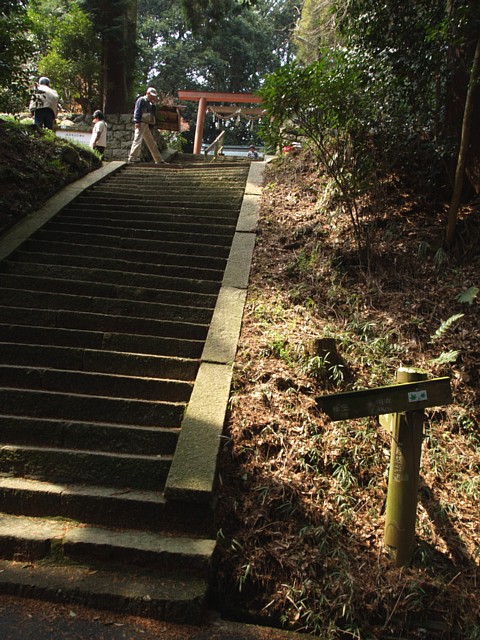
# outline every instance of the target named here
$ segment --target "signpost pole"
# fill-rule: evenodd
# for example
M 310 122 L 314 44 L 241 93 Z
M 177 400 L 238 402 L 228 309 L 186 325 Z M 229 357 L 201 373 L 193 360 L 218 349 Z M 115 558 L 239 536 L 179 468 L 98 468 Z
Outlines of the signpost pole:
M 317 406 L 333 420 L 346 420 L 369 416 L 379 416 L 380 422 L 391 435 L 391 457 L 386 506 L 385 543 L 394 559 L 396 566 L 401 567 L 409 562 L 413 551 L 415 531 L 417 500 L 424 417 L 424 408 L 449 404 L 453 401 L 448 377 L 427 380 L 427 374 L 417 369 L 401 368 L 396 373 L 396 384 L 387 387 L 322 396 L 316 398 Z
M 404 566 L 410 561 L 414 546 L 420 463 L 423 437 L 424 410 L 418 410 L 401 413 L 391 414 L 383 421 L 391 431 L 391 453 L 386 508 L 386 516 L 384 536 L 385 543 L 391 554 L 397 567 Z M 418 370 L 401 368 L 397 372 L 396 379 L 397 383 L 403 383 L 423 380 L 427 379 L 427 374 Z

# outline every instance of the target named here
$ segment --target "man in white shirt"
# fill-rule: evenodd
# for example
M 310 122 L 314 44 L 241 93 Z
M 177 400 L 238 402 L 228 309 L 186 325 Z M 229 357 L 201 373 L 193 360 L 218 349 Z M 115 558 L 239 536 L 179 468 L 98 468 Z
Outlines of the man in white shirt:
M 93 114 L 93 122 L 94 126 L 92 132 L 90 143 L 91 148 L 96 150 L 100 153 L 102 160 L 104 155 L 105 149 L 107 145 L 107 126 L 105 122 L 104 116 L 102 112 L 97 109 Z
M 59 97 L 56 91 L 50 88 L 50 79 L 46 77 L 41 77 L 35 87 L 31 97 L 29 108 L 34 117 L 34 122 L 38 127 L 43 128 L 53 129 L 53 125 L 58 112 Z

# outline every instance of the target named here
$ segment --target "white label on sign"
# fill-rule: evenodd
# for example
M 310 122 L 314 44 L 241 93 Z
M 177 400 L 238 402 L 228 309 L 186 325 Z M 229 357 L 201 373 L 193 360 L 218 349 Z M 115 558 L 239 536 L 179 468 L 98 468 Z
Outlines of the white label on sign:
M 81 143 L 85 145 L 88 145 L 91 137 L 91 133 L 84 131 L 71 130 L 65 129 L 66 130 L 58 129 L 55 132 L 58 137 L 66 139 L 73 142 Z
M 411 402 L 415 402 L 426 401 L 427 399 L 427 391 L 425 390 L 421 390 L 419 391 L 409 392 L 408 395 L 408 401 Z

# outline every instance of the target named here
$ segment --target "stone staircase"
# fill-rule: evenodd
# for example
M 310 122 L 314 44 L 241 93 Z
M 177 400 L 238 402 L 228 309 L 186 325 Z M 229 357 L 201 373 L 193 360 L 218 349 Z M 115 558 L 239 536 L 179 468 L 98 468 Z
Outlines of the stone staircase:
M 213 435 L 201 434 L 196 416 L 187 417 L 193 388 L 204 383 L 197 378 L 237 226 L 249 170 L 247 162 L 187 166 L 119 165 L 118 169 L 74 198 L 12 251 L 0 253 L 0 338 L 0 593 L 78 603 L 179 622 L 200 623 L 206 607 L 215 534 L 212 524 L 212 473 L 200 490 L 188 457 L 194 447 L 202 458 L 202 446 L 213 446 L 205 455 L 213 467 L 219 445 L 218 425 Z M 209 375 L 215 376 L 219 365 L 213 361 Z M 228 393 L 229 377 L 225 377 L 223 394 Z

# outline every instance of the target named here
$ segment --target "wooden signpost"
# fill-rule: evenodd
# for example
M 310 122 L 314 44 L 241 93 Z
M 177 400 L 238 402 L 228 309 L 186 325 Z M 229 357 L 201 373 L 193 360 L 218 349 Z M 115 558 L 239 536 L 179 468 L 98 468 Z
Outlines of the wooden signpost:
M 182 110 L 186 109 L 186 106 L 180 105 L 160 105 L 157 109 L 157 113 L 156 117 L 157 123 L 157 127 L 161 130 L 179 132 L 182 130 Z
M 424 408 L 449 404 L 453 401 L 448 377 L 427 380 L 427 374 L 415 369 L 402 368 L 397 371 L 396 378 L 397 384 L 373 389 L 329 395 L 316 398 L 317 406 L 333 420 L 345 420 L 369 416 L 379 416 L 380 422 L 391 435 L 391 452 L 387 498 L 385 529 L 385 543 L 398 567 L 406 565 L 410 561 L 414 545 L 421 448 L 423 437 Z

